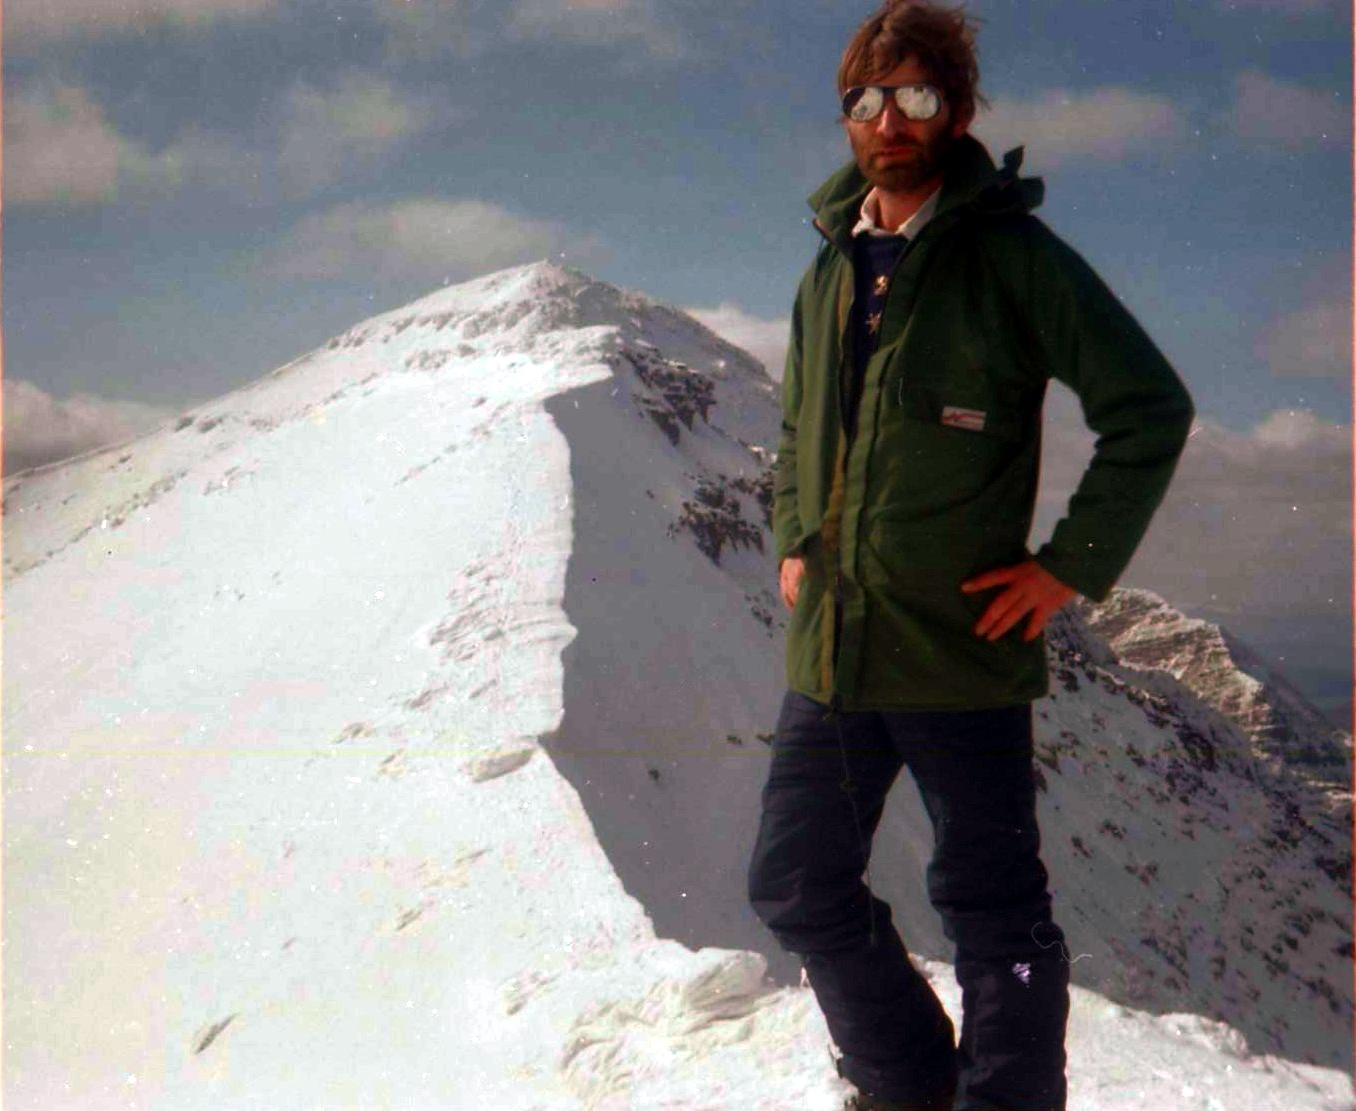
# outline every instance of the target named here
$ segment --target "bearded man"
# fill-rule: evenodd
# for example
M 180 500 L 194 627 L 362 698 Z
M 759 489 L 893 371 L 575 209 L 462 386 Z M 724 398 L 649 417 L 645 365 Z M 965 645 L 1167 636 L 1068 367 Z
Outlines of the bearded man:
M 1127 566 L 1168 486 L 1194 417 L 1191 398 L 1166 358 L 1086 262 L 1034 215 L 1044 184 L 1017 176 L 1023 148 L 1007 152 L 1002 170 L 967 129 L 974 118 L 978 73 L 972 32 L 964 10 L 893 0 L 863 24 L 844 52 L 837 83 L 852 159 L 809 198 L 821 244 L 798 289 L 785 372 L 773 515 L 783 601 L 791 610 L 787 639 L 787 689 L 776 728 L 749 878 L 750 903 L 784 949 L 798 954 L 840 1053 L 838 1071 L 857 1088 L 848 1108 L 1064 1109 L 1069 962 L 1039 852 L 1031 703 L 1050 693 L 1043 630 L 1050 616 L 1078 594 L 1101 602 Z M 963 1009 L 960 1036 L 893 927 L 891 907 L 871 893 L 868 859 L 887 793 L 905 765 L 916 782 L 936 838 L 925 886 L 954 951 Z M 1043 397 L 1051 376 L 1073 388 L 1098 439 L 1094 456 L 1050 539 L 1034 555 L 1027 547 L 1037 489 Z

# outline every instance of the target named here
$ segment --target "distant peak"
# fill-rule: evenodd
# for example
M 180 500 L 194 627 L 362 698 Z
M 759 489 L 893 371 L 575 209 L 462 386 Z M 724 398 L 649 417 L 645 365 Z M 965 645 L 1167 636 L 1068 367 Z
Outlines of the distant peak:
M 564 266 L 549 259 L 542 259 L 534 262 L 503 269 L 441 289 L 423 300 L 428 301 L 449 294 L 460 294 L 458 299 L 490 304 L 546 296 L 575 296 L 588 287 L 605 284 L 576 269 Z
M 1328 787 L 1343 789 L 1350 779 L 1350 735 L 1326 720 L 1275 666 L 1222 625 L 1186 615 L 1152 591 L 1139 588 L 1115 588 L 1104 602 L 1096 604 L 1079 599 L 1074 606 L 1089 628 L 1107 645 L 1119 663 L 1133 668 L 1167 672 L 1205 702 L 1236 722 L 1252 739 L 1259 754 L 1294 769 L 1304 767 L 1316 781 Z
M 616 345 L 660 349 L 677 364 L 704 369 L 717 379 L 732 375 L 749 378 L 765 386 L 769 381 L 760 363 L 679 308 L 614 285 L 548 258 L 507 268 L 439 289 L 402 307 L 366 320 L 329 342 L 329 347 L 342 349 L 400 337 L 403 344 L 431 343 L 431 357 L 444 362 L 446 350 L 464 356 L 490 351 L 552 349 L 558 356 L 560 343 L 577 341 L 578 352 L 591 358 Z
M 519 282 L 529 283 L 538 287 L 565 290 L 574 290 L 594 283 L 598 280 L 580 270 L 555 262 L 548 257 L 519 266 L 506 268 L 486 276 L 480 280 L 488 282 L 496 281 L 508 284 Z
M 499 272 L 503 274 L 510 274 L 516 271 L 544 282 L 565 285 L 574 285 L 591 282 L 596 280 L 578 269 L 555 262 L 548 258 L 543 259 Z

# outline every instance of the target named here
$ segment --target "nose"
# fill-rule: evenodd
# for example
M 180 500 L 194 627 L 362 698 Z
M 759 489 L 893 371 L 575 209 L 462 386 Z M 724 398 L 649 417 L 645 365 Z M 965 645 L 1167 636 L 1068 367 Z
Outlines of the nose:
M 892 97 L 887 97 L 884 107 L 878 119 L 877 129 L 880 134 L 887 137 L 901 135 L 907 132 L 909 122 Z

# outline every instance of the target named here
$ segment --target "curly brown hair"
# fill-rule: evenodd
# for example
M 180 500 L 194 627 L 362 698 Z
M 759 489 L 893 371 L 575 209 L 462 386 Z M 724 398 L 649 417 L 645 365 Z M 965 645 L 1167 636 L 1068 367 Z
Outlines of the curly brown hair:
M 849 87 L 864 84 L 891 71 L 909 56 L 916 56 L 946 97 L 954 116 L 974 116 L 976 101 L 987 109 L 990 102 L 977 90 L 979 75 L 974 23 L 984 22 L 965 13 L 963 4 L 953 9 L 919 0 L 886 0 L 880 9 L 860 26 L 844 51 L 836 79 L 840 96 Z

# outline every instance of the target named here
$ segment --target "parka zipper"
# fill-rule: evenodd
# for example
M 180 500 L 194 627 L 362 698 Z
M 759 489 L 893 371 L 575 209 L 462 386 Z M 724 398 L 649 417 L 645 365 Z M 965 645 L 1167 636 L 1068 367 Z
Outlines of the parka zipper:
M 843 410 L 843 377 L 844 361 L 841 356 L 847 350 L 846 337 L 851 327 L 851 316 L 855 303 L 855 270 L 852 260 L 831 237 L 816 218 L 812 224 L 829 245 L 842 255 L 853 277 L 843 326 L 839 333 L 840 347 L 840 361 L 837 371 L 836 388 L 840 405 L 840 425 L 843 429 L 845 441 L 843 460 L 843 484 L 846 491 L 848 461 L 856 429 L 849 433 Z M 842 543 L 841 532 L 835 554 L 833 636 L 830 669 L 836 689 L 837 664 L 841 640 L 843 605 L 843 578 L 841 562 Z M 905 247 L 892 266 L 889 279 L 892 284 L 897 270 L 914 245 L 915 237 L 908 240 Z M 831 690 L 832 705 L 836 706 L 840 697 L 835 688 Z

